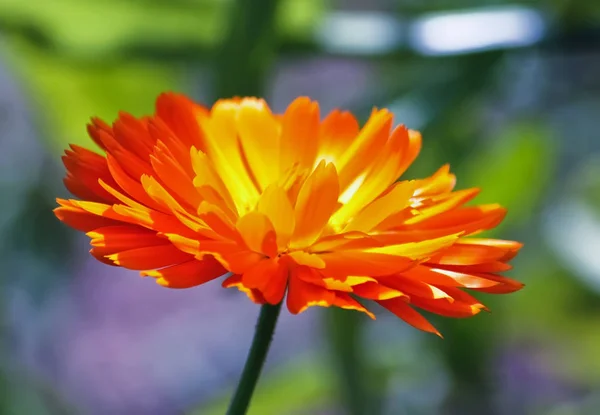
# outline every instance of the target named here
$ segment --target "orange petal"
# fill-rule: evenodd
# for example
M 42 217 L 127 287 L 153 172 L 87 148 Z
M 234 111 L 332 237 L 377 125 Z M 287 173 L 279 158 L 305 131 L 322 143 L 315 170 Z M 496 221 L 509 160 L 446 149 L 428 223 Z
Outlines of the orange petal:
M 279 266 L 266 286 L 262 291 L 263 295 L 268 298 L 271 304 L 276 304 L 282 301 L 288 284 L 290 263 L 283 258 L 278 260 Z
M 111 208 L 103 209 L 102 206 L 94 206 L 88 203 L 82 202 L 77 202 L 77 205 L 90 212 L 97 212 L 107 217 L 114 218 L 127 223 L 138 224 L 158 232 L 171 232 L 187 236 L 196 237 L 197 235 L 193 230 L 183 224 L 172 215 L 168 215 L 148 209 L 136 209 L 121 205 L 115 205 Z
M 168 239 L 157 236 L 157 233 L 138 226 L 127 225 L 111 226 L 98 228 L 86 234 L 91 238 L 90 244 L 95 247 L 101 247 L 108 248 L 112 251 L 111 253 L 150 246 L 165 245 L 169 244 Z
M 144 175 L 141 179 L 142 184 L 145 190 L 150 197 L 170 211 L 171 215 L 168 215 L 172 218 L 175 217 L 179 222 L 194 232 L 198 233 L 207 238 L 216 238 L 219 236 L 197 217 L 196 213 L 187 209 L 183 206 L 153 177 Z
M 188 261 L 194 257 L 177 249 L 173 244 L 165 245 L 153 246 L 128 250 L 106 256 L 117 265 L 130 269 L 139 270 L 149 270 L 168 266 Z
M 113 124 L 113 131 L 115 136 L 123 147 L 140 157 L 140 159 L 145 160 L 151 151 L 155 140 L 149 134 L 146 123 L 125 112 L 120 112 L 119 117 Z
M 445 317 L 456 318 L 469 318 L 478 314 L 482 310 L 489 311 L 486 306 L 480 303 L 472 305 L 457 301 L 451 304 L 446 301 L 446 304 L 443 304 L 443 300 L 428 300 L 418 299 L 412 304 L 415 306 L 422 309 Z
M 319 123 L 319 104 L 306 97 L 299 97 L 292 102 L 286 110 L 281 120 L 282 125 L 279 164 L 280 172 L 284 172 L 291 166 L 298 164 L 302 169 L 312 168 L 317 154 Z
M 410 252 L 412 249 L 417 256 L 419 250 L 425 252 L 432 249 L 436 243 L 441 243 L 445 241 L 449 244 L 453 241 L 458 242 L 463 232 L 458 232 L 454 234 L 449 234 L 445 232 L 441 232 L 438 234 L 434 234 L 429 238 L 422 237 L 422 233 L 417 232 L 413 233 L 393 230 L 394 231 L 372 232 L 369 237 L 370 244 L 366 241 L 359 245 L 361 249 L 382 248 L 389 246 L 395 248 L 389 248 L 390 252 L 397 251 L 408 248 Z M 353 242 L 341 247 L 344 249 L 353 249 L 346 246 L 354 246 Z M 433 241 L 438 241 L 431 244 L 427 243 L 428 240 Z M 436 249 L 445 249 L 442 247 Z
M 150 174 L 152 169 L 147 159 L 140 158 L 140 155 L 133 153 L 122 145 L 112 131 L 96 130 L 94 133 L 106 149 L 106 151 L 112 155 L 123 169 L 132 179 L 137 180 L 144 174 Z M 92 130 L 91 126 L 88 131 Z
M 503 220 L 506 214 L 506 209 L 496 204 L 473 207 L 460 208 L 443 213 L 413 225 L 405 225 L 406 218 L 401 218 L 400 222 L 396 221 L 388 222 L 387 220 L 375 229 L 380 231 L 392 229 L 398 237 L 402 236 L 407 240 L 417 240 L 430 239 L 446 235 L 462 232 L 464 236 L 496 227 Z
M 178 138 L 187 149 L 193 146 L 200 149 L 204 149 L 204 139 L 202 131 L 198 123 L 197 118 L 199 114 L 208 114 L 207 109 L 197 104 L 182 94 L 170 93 L 163 93 L 157 98 L 156 105 L 156 114 L 169 128 Z
M 250 300 L 257 304 L 264 304 L 265 300 L 260 292 L 260 291 L 246 287 L 242 282 L 242 278 L 241 275 L 234 274 L 223 281 L 222 286 L 225 288 L 235 287 L 240 291 L 246 294 Z
M 318 255 L 309 253 L 304 251 L 294 251 L 287 254 L 287 256 L 293 259 L 296 264 L 308 266 L 312 268 L 320 269 L 325 267 L 325 262 Z
M 88 212 L 78 207 L 73 205 L 67 200 L 57 199 L 57 202 L 62 206 L 57 208 L 53 211 L 57 218 L 71 227 L 77 230 L 85 232 L 105 226 L 119 225 L 118 221 L 95 215 Z
M 413 242 L 401 244 L 381 246 L 382 247 L 368 248 L 368 252 L 402 256 L 403 257 L 414 259 L 424 259 L 435 255 L 436 258 L 440 257 L 441 258 L 443 254 L 437 254 L 440 250 L 444 253 L 453 248 L 453 244 L 458 240 L 459 235 L 449 235 L 444 237 L 428 240 L 424 240 L 420 242 Z
M 198 218 L 208 226 L 213 231 L 224 238 L 232 240 L 239 240 L 240 236 L 237 231 L 234 224 L 226 214 L 217 206 L 203 201 L 199 206 L 197 212 Z
M 278 158 L 280 150 L 280 133 L 281 127 L 274 117 L 265 101 L 261 99 L 245 98 L 240 102 L 237 114 L 237 127 L 240 141 L 250 169 L 257 181 L 261 190 L 265 188 L 276 180 L 280 173 L 279 165 L 275 162 Z
M 515 241 L 504 240 L 484 238 L 461 238 L 460 243 L 462 245 L 476 245 L 491 246 L 505 250 L 505 255 L 498 261 L 508 261 L 516 256 L 519 251 L 523 246 L 523 244 Z
M 290 245 L 291 248 L 308 247 L 318 239 L 338 205 L 339 187 L 337 173 L 333 164 L 328 164 L 321 162 L 305 182 L 300 190 L 295 209 L 295 230 Z
M 450 166 L 447 164 L 443 166 L 429 178 L 418 181 L 419 186 L 414 195 L 417 196 L 427 196 L 450 192 L 454 187 L 456 183 L 456 176 L 450 173 Z
M 130 207 L 141 210 L 147 210 L 147 207 L 128 197 L 114 188 L 103 182 L 100 178 L 99 182 L 100 186 L 122 203 L 123 203 Z
M 352 288 L 353 293 L 363 298 L 374 300 L 388 300 L 393 298 L 402 297 L 407 297 L 405 293 L 388 287 L 384 285 L 377 282 L 365 282 L 365 283 L 357 285 Z
M 112 260 L 108 259 L 105 255 L 106 255 L 113 252 L 107 252 L 105 248 L 93 247 L 89 252 L 94 258 L 103 263 L 112 266 L 118 266 Z
M 444 250 L 427 262 L 434 264 L 459 265 L 466 265 L 479 264 L 496 261 L 502 258 L 505 254 L 504 250 L 493 246 L 481 245 L 475 245 L 456 243 L 456 244 Z
M 271 185 L 266 188 L 262 194 L 258 203 L 258 211 L 266 216 L 272 224 L 275 231 L 279 248 L 282 249 L 287 246 L 295 227 L 295 223 L 294 210 L 286 193 L 282 187 L 275 185 Z
M 254 267 L 251 268 L 242 275 L 242 281 L 245 287 L 259 290 L 266 302 L 270 304 L 277 304 L 281 302 L 283 298 L 287 284 L 288 268 L 284 262 L 274 258 L 272 259 L 266 259 L 257 263 Z
M 498 284 L 497 282 L 466 273 L 452 271 L 436 268 L 432 269 L 427 266 L 418 266 L 403 272 L 403 276 L 421 281 L 428 284 L 441 286 L 458 287 L 472 288 L 474 289 L 491 287 Z
M 389 140 L 374 159 L 369 161 L 363 175 L 359 176 L 359 186 L 354 189 L 356 182 L 343 192 L 340 200 L 344 205 L 332 216 L 332 223 L 340 225 L 346 223 L 355 216 L 358 212 L 385 192 L 398 178 L 399 165 L 402 159 L 403 155 L 400 151 L 400 147 L 404 138 L 407 138 L 408 133 L 405 127 L 401 126 L 394 130 Z M 400 210 L 404 208 L 412 195 L 412 191 L 410 195 L 406 194 L 399 209 Z
M 346 277 L 350 275 L 359 276 L 375 276 L 392 274 L 403 271 L 415 265 L 413 261 L 407 258 L 400 257 L 393 255 L 356 251 L 322 253 L 318 255 L 325 263 L 325 268 L 320 270 L 323 275 L 334 278 Z
M 465 265 L 441 264 L 426 264 L 434 268 L 462 273 L 493 273 L 504 272 L 512 269 L 512 265 L 502 262 L 498 261 L 486 262 L 488 263 Z
M 472 189 L 468 189 L 455 192 L 440 198 L 441 201 L 429 207 L 419 209 L 419 214 L 409 219 L 404 223 L 407 225 L 412 225 L 426 220 L 429 218 L 437 216 L 447 211 L 451 210 L 464 204 L 475 197 L 481 190 L 474 188 Z
M 396 298 L 383 301 L 378 301 L 379 304 L 412 326 L 423 331 L 433 333 L 441 337 L 442 337 L 438 330 L 421 315 L 411 307 L 408 304 L 404 298 Z
M 345 250 L 348 245 L 352 247 L 346 249 L 358 249 L 369 248 L 379 246 L 383 246 L 377 240 L 365 233 L 356 231 L 351 231 L 338 234 L 328 235 L 321 238 L 310 247 L 310 252 L 325 252 L 337 250 Z
M 200 249 L 200 241 L 196 239 L 192 238 L 185 237 L 179 234 L 173 233 L 162 233 L 161 235 L 168 239 L 169 241 L 180 250 L 191 255 L 196 256 L 200 256 L 205 253 Z
M 516 280 L 501 276 L 493 274 L 485 273 L 477 274 L 478 277 L 497 282 L 497 285 L 492 286 L 488 287 L 482 287 L 472 288 L 480 292 L 488 293 L 493 294 L 506 294 L 515 292 L 523 288 L 524 284 Z
M 493 287 L 499 284 L 499 282 L 485 278 L 475 275 L 444 270 L 436 269 L 436 273 L 445 274 L 449 276 L 461 286 L 465 288 L 473 289 L 477 289 L 488 288 Z
M 87 126 L 87 130 L 89 135 L 92 139 L 102 150 L 106 151 L 107 149 L 102 140 L 100 136 L 100 132 L 105 132 L 103 133 L 113 135 L 112 127 L 102 120 L 96 117 L 92 117 L 91 122 Z
M 292 269 L 289 284 L 289 288 L 287 298 L 287 307 L 292 314 L 297 314 L 302 312 L 311 306 L 319 306 L 328 307 L 333 304 L 335 297 L 334 293 L 322 287 L 305 281 L 307 279 L 311 279 L 310 275 L 305 277 L 301 274 L 307 273 L 310 274 L 316 272 L 307 267 L 296 267 Z
M 226 271 L 219 262 L 210 256 L 206 256 L 203 260 L 193 260 L 157 270 L 147 271 L 140 272 L 142 276 L 148 276 L 156 278 L 158 284 L 171 288 L 190 288 L 207 282 L 224 275 Z
M 186 174 L 193 177 L 193 170 L 191 166 L 191 162 L 189 155 L 190 146 L 182 142 L 181 138 L 177 136 L 161 118 L 153 117 L 148 120 L 148 129 L 150 134 L 156 143 L 161 142 L 169 149 L 169 152 L 186 173 Z
M 252 257 L 250 251 L 246 251 L 245 248 L 239 246 L 236 242 L 228 240 L 209 240 L 185 237 L 179 234 L 167 233 L 162 233 L 164 237 L 168 238 L 170 242 L 182 251 L 194 256 L 198 259 L 202 259 L 207 254 L 213 256 L 222 263 L 225 268 L 232 272 L 237 272 L 238 267 L 243 266 L 242 270 L 245 270 L 247 265 L 252 263 L 249 258 L 239 257 L 243 254 Z M 264 258 L 261 254 L 256 254 L 257 260 Z
M 221 253 L 220 256 L 223 260 L 228 270 L 236 274 L 242 274 L 263 260 L 268 259 L 262 254 L 246 250 L 240 251 L 238 247 L 235 247 L 236 251 L 229 253 L 230 252 Z
M 219 176 L 214 167 L 212 162 L 207 155 L 193 147 L 190 150 L 190 157 L 195 176 L 193 180 L 193 184 L 204 201 L 219 206 L 223 212 L 227 214 L 230 219 L 237 220 L 238 216 L 237 209 L 230 194 L 222 180 Z
M 344 229 L 345 232 L 356 231 L 369 232 L 391 215 L 404 209 L 410 204 L 410 199 L 414 190 L 414 182 L 403 181 L 405 182 L 396 183 L 389 192 L 374 201 L 361 210 Z
M 468 293 L 462 288 L 454 287 L 444 287 L 445 293 L 454 299 L 455 302 L 462 302 L 467 304 L 471 306 L 477 306 L 486 311 L 490 310 L 482 304 L 479 300 Z
M 140 179 L 142 185 L 147 194 L 167 212 L 172 212 L 176 211 L 181 212 L 187 212 L 184 208 L 162 184 L 157 179 L 152 176 L 146 175 L 142 175 Z M 132 205 L 123 199 L 123 203 L 127 204 L 133 207 L 138 207 Z
M 356 300 L 348 294 L 343 292 L 335 292 L 335 296 L 333 305 L 342 309 L 360 311 L 364 313 L 372 319 L 375 320 L 376 318 L 374 314 L 368 310 L 361 304 Z
M 122 168 L 116 159 L 111 155 L 107 153 L 107 165 L 112 177 L 121 189 L 133 199 L 143 205 L 155 210 L 164 212 L 169 211 L 159 204 L 155 202 L 152 198 L 147 195 L 138 178 L 135 180 L 130 177 Z M 105 182 L 110 186 L 116 189 L 116 186 L 111 186 L 109 182 Z
M 387 110 L 383 109 L 378 111 L 374 110 L 370 118 L 353 141 L 343 154 L 336 162 L 340 178 L 340 188 L 343 192 L 349 186 L 363 173 L 372 166 L 377 154 L 381 151 L 389 137 L 393 115 Z
M 213 106 L 210 116 L 201 122 L 205 134 L 206 146 L 206 153 L 212 162 L 212 165 L 225 185 L 232 197 L 240 215 L 249 212 L 256 204 L 259 197 L 259 193 L 252 180 L 243 162 L 243 156 L 238 141 L 236 125 L 236 119 L 240 104 L 230 100 L 220 100 Z
M 363 276 L 350 276 L 339 279 L 337 278 L 329 278 L 319 274 L 319 278 L 309 281 L 308 282 L 325 287 L 326 289 L 334 291 L 340 291 L 349 293 L 353 293 L 355 286 L 358 286 L 367 282 L 376 282 L 375 278 Z
M 112 178 L 107 166 L 107 161 L 104 157 L 86 149 L 75 145 L 71 145 L 71 150 L 66 150 L 62 160 L 67 170 L 67 175 L 64 180 L 65 185 L 72 194 L 82 199 L 106 203 L 114 203 L 118 200 L 108 193 L 98 184 L 98 180 L 101 179 L 116 186 L 116 184 Z
M 162 141 L 158 141 L 150 158 L 151 163 L 157 178 L 161 180 L 162 183 L 179 202 L 179 203 L 192 209 L 197 206 L 201 202 L 202 198 L 193 184 L 193 179 L 194 175 L 189 174 L 174 157 L 168 148 Z M 186 160 L 186 164 L 190 165 L 190 160 Z M 189 159 L 189 153 L 186 153 L 187 159 Z
M 338 110 L 334 110 L 327 115 L 320 126 L 319 134 L 317 162 L 324 160 L 327 162 L 336 162 L 347 149 L 359 132 L 359 124 L 353 115 L 348 112 L 342 112 Z
M 337 278 L 333 278 L 327 277 L 318 272 L 318 270 L 310 267 L 311 271 L 298 273 L 297 276 L 305 281 L 318 286 L 323 287 L 331 291 L 341 291 L 351 293 L 353 290 L 353 286 L 369 281 L 375 281 L 372 277 L 360 277 L 352 276 Z
M 408 135 L 407 140 L 404 140 L 399 151 L 403 156 L 397 173 L 399 177 L 404 173 L 417 157 L 421 149 L 421 144 L 422 142 L 421 135 L 418 131 L 412 130 L 408 130 Z
M 402 292 L 410 296 L 411 300 L 417 297 L 429 299 L 445 299 L 451 302 L 455 300 L 445 291 L 450 288 L 445 286 L 443 290 L 437 287 L 418 280 L 407 277 L 401 274 L 390 276 L 380 277 L 377 279 L 387 286 Z
M 150 210 L 146 209 L 140 210 L 121 205 L 115 205 L 111 206 L 100 203 L 86 201 L 72 200 L 73 199 L 66 201 L 72 206 L 93 215 L 102 216 L 102 217 L 136 225 L 140 225 L 152 229 L 153 221 Z M 114 222 L 111 224 L 120 224 Z M 94 228 L 87 230 L 93 230 Z
M 274 240 L 275 234 L 273 226 L 269 220 L 264 214 L 255 211 L 247 214 L 239 218 L 236 227 L 243 240 L 250 250 L 264 254 L 268 256 L 277 256 L 277 247 Z
M 415 306 L 423 309 L 427 311 L 447 317 L 458 318 L 465 318 L 473 316 L 479 313 L 485 306 L 479 302 L 473 303 L 468 303 L 454 299 L 456 300 L 452 303 L 444 299 L 440 299 L 434 300 L 417 297 L 411 298 L 411 303 Z
M 312 273 L 317 272 L 307 267 L 296 267 L 292 269 L 290 279 L 287 300 L 288 310 L 293 314 L 298 314 L 304 311 L 309 307 L 314 306 L 320 306 L 324 307 L 337 306 L 346 309 L 351 309 L 364 312 L 374 319 L 374 315 L 367 310 L 359 303 L 346 293 L 337 291 L 331 291 L 321 286 L 313 284 L 306 281 L 315 277 L 307 276 L 303 276 L 304 273 Z

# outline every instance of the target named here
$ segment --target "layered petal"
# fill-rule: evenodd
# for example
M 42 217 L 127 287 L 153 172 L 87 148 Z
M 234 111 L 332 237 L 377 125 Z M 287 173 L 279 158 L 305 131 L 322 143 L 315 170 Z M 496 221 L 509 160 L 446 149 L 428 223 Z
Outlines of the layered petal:
M 143 271 L 141 276 L 149 276 L 155 278 L 160 285 L 170 288 L 176 288 L 178 289 L 189 288 L 206 283 L 223 275 L 227 272 L 220 263 L 210 256 L 206 256 L 201 260 L 194 259 L 178 264 L 156 270 Z
M 287 285 L 289 268 L 286 262 L 277 258 L 266 259 L 259 262 L 242 275 L 242 281 L 245 286 L 251 289 L 255 289 L 259 291 L 266 302 L 270 304 L 277 304 L 282 301 Z
M 291 314 L 298 314 L 313 306 L 329 307 L 334 306 L 346 309 L 361 311 L 365 313 L 374 319 L 374 315 L 365 308 L 348 294 L 342 291 L 337 291 L 328 289 L 320 285 L 315 284 L 309 281 L 315 279 L 314 273 L 317 272 L 309 268 L 301 266 L 293 269 L 290 276 L 289 286 L 289 290 L 287 298 L 287 307 Z
M 312 174 L 307 178 L 299 193 L 295 208 L 295 230 L 290 245 L 292 248 L 307 247 L 314 243 L 322 233 L 326 225 L 328 224 L 332 214 L 338 208 L 339 183 L 337 173 L 333 164 L 326 164 L 323 160 L 316 168 Z
M 319 106 L 317 102 L 312 101 L 306 97 L 299 97 L 290 104 L 281 118 L 281 143 L 279 155 L 279 160 L 280 172 L 285 172 L 292 166 L 297 165 L 302 169 L 307 169 L 312 168 L 317 155 L 318 145 L 317 138 L 319 130 Z

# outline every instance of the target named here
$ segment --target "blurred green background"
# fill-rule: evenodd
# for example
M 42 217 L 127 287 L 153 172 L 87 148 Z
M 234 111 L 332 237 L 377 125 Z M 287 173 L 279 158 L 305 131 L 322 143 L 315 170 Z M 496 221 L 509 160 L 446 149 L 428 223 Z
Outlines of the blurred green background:
M 354 111 L 364 121 L 373 106 L 391 108 L 397 121 L 424 132 L 424 150 L 406 177 L 426 176 L 448 161 L 458 176 L 458 187 L 482 186 L 481 203 L 498 202 L 508 207 L 510 214 L 494 236 L 526 242 L 511 275 L 527 283 L 524 291 L 502 298 L 480 295 L 494 312 L 466 320 L 431 319 L 445 335 L 445 341 L 410 328 L 395 317 L 380 312 L 376 323 L 348 311 L 312 309 L 298 317 L 282 316 L 268 365 L 252 404 L 251 415 L 410 415 L 414 414 L 567 415 L 600 413 L 600 67 L 600 2 L 585 0 L 534 0 L 515 2 L 484 0 L 333 0 L 325 2 L 314 0 L 0 0 L 0 308 L 0 414 L 77 414 L 222 415 L 245 358 L 258 309 L 238 294 L 212 286 L 178 292 L 162 289 L 130 272 L 104 266 L 89 258 L 86 238 L 60 224 L 51 213 L 55 196 L 64 196 L 60 155 L 69 142 L 91 146 L 84 127 L 92 114 L 111 121 L 120 109 L 139 115 L 152 112 L 156 94 L 168 90 L 182 91 L 207 104 L 220 96 L 264 95 L 278 112 L 300 94 L 320 101 L 324 113 L 337 106 Z

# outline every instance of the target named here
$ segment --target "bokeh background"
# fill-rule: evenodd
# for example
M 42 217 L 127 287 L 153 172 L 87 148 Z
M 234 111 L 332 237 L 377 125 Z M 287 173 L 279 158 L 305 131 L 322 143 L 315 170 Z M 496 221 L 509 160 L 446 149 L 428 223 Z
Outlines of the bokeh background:
M 359 313 L 313 308 L 299 316 L 282 316 L 266 370 L 252 404 L 251 415 L 480 415 L 595 415 L 600 411 L 600 2 L 588 0 L 505 1 L 499 0 L 90 0 L 0 0 L 0 415 L 76 414 L 121 415 L 222 415 L 247 353 L 258 309 L 236 290 L 221 290 L 219 282 L 183 292 L 164 289 L 130 271 L 103 266 L 89 257 L 87 238 L 59 223 L 52 214 L 55 196 L 66 197 L 60 154 L 68 142 L 91 146 L 84 127 L 92 114 L 111 121 L 121 109 L 140 115 L 152 112 L 155 95 L 166 90 L 182 91 L 207 104 L 220 96 L 264 95 L 278 112 L 295 97 L 304 94 L 320 101 L 323 112 L 336 107 L 352 110 L 364 121 L 373 106 L 391 108 L 398 121 L 424 133 L 424 151 L 406 177 L 426 176 L 448 161 L 459 177 L 458 187 L 482 186 L 478 202 L 500 202 L 509 208 L 509 217 L 492 235 L 526 242 L 510 275 L 527 283 L 524 291 L 502 298 L 480 295 L 493 311 L 465 320 L 432 319 L 445 335 L 445 340 L 413 330 L 390 313 L 379 313 L 375 323 Z

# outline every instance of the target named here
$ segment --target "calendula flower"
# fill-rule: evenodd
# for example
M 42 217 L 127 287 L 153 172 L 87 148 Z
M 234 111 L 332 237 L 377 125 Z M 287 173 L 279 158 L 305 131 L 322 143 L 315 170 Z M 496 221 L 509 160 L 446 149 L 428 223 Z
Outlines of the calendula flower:
M 465 206 L 480 189 L 453 190 L 456 181 L 446 165 L 426 179 L 397 181 L 415 159 L 421 147 L 421 134 L 402 125 L 394 127 L 392 114 L 386 109 L 374 110 L 362 129 L 351 113 L 334 110 L 321 120 L 317 102 L 298 97 L 283 114 L 273 114 L 264 100 L 252 98 L 220 100 L 210 110 L 174 93 L 159 96 L 154 116 L 137 118 L 122 112 L 112 126 L 94 118 L 87 130 L 104 155 L 73 145 L 62 159 L 68 171 L 64 184 L 78 199 L 58 199 L 57 218 L 91 237 L 91 254 L 104 263 L 137 270 L 169 288 L 190 288 L 228 274 L 221 285 L 240 289 L 255 303 L 279 304 L 285 299 L 289 311 L 296 315 L 311 306 L 332 306 L 361 311 L 373 316 L 359 300 L 372 300 L 419 329 L 440 334 L 414 307 L 448 317 L 470 317 L 486 307 L 464 290 L 506 294 L 520 289 L 522 284 L 498 274 L 511 268 L 508 263 L 522 246 L 517 242 L 472 237 L 499 224 L 507 211 L 497 204 Z

